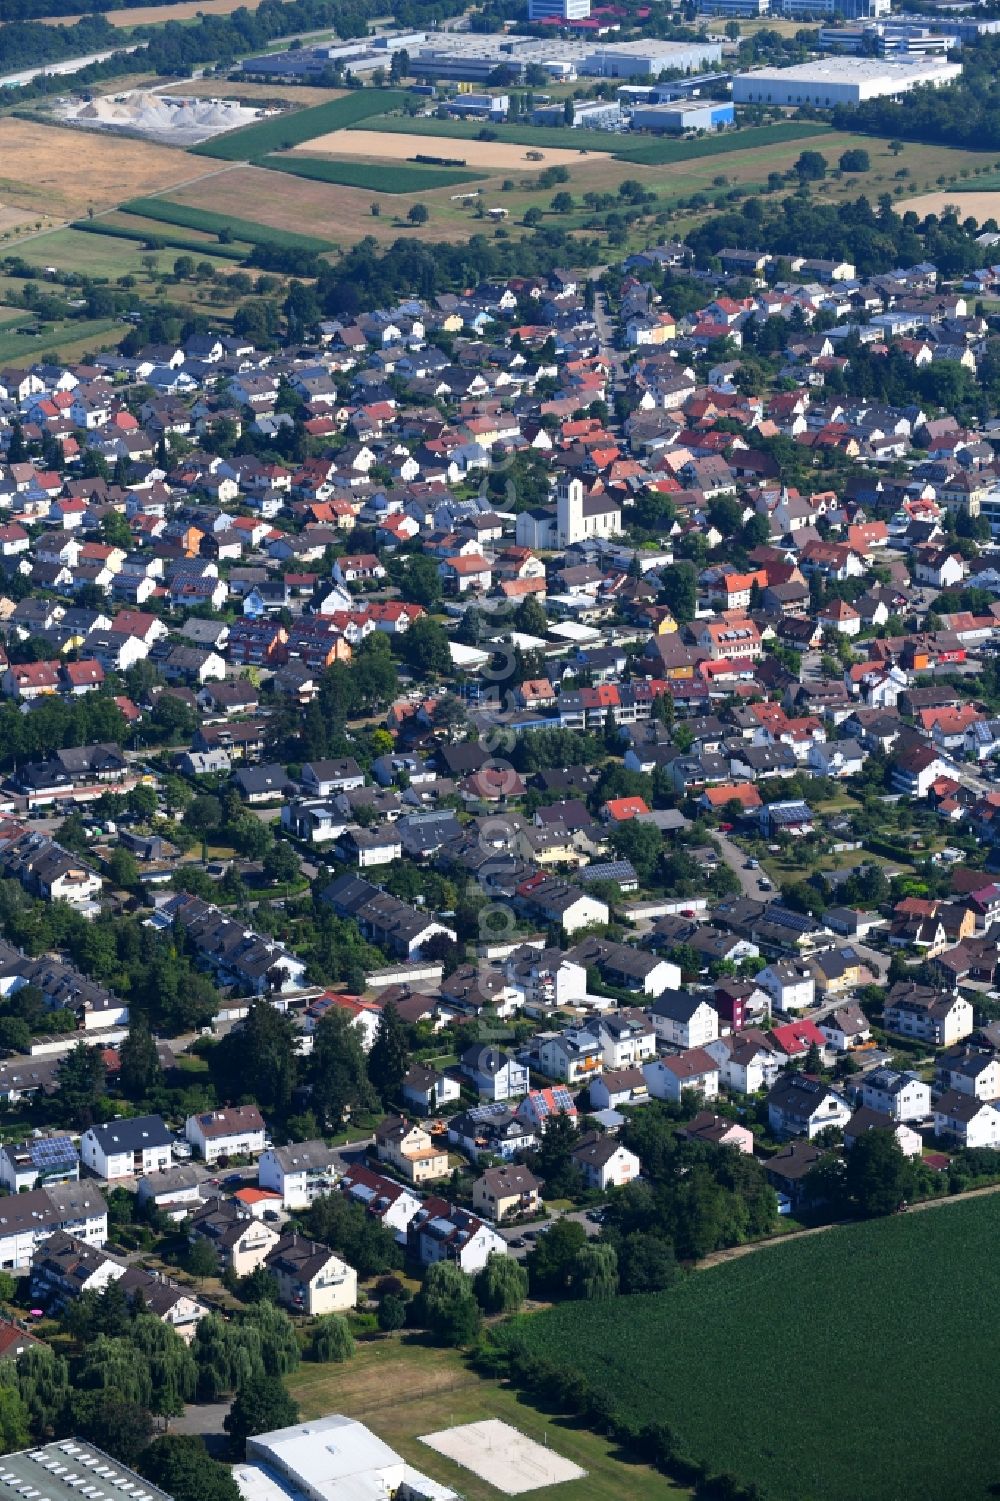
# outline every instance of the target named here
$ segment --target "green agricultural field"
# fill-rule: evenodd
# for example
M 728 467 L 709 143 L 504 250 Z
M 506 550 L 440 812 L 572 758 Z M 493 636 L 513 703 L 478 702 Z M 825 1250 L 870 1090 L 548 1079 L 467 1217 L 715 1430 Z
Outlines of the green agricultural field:
M 299 249 L 320 253 L 334 248 L 331 241 L 295 231 L 277 228 L 245 219 L 200 208 L 177 203 L 165 198 L 142 197 L 121 204 L 120 212 L 171 225 L 215 235 L 228 233 L 234 242 L 239 241 L 282 249 Z
M 317 181 L 390 194 L 417 194 L 434 189 L 483 180 L 486 174 L 467 169 L 424 166 L 420 164 L 380 164 L 314 157 L 292 153 L 285 156 L 266 156 L 258 162 L 258 166 Z
M 891 1219 L 846 1227 L 768 1247 L 689 1276 L 666 1294 L 570 1305 L 515 1320 L 502 1337 L 581 1376 L 627 1421 L 669 1424 L 685 1457 L 760 1486 L 769 1501 L 978 1501 L 997 1494 L 1000 1465 L 995 1446 L 997 1345 L 992 1313 L 1000 1296 L 1000 1197 L 992 1194 Z
M 70 320 L 44 325 L 39 335 L 20 335 L 13 331 L 0 332 L 0 362 L 16 365 L 27 364 L 57 353 L 63 358 L 77 357 L 89 349 L 110 347 L 122 337 L 122 325 L 113 319 L 93 320 Z M 31 327 L 32 316 L 27 310 L 18 327 Z
M 691 140 L 670 140 L 641 135 L 633 138 L 604 131 L 514 124 L 490 126 L 491 136 L 500 141 L 531 146 L 606 153 L 620 160 L 653 165 L 659 165 L 757 148 L 830 132 L 829 126 L 813 122 L 788 121 L 777 125 L 754 127 Z M 364 120 L 363 129 L 477 140 L 483 127 L 478 122 L 380 115 Z
M 366 89 L 353 92 L 320 105 L 267 119 L 203 142 L 191 148 L 193 153 L 229 161 L 258 161 L 269 153 L 296 146 L 322 135 L 346 128 L 370 117 L 401 106 L 405 96 L 401 91 Z
M 141 266 L 142 245 L 136 243 L 97 237 L 78 227 L 71 227 L 44 234 L 26 243 L 20 254 L 29 264 L 41 268 L 54 265 L 59 272 L 71 272 L 90 277 L 116 278 L 123 275 L 139 273 Z

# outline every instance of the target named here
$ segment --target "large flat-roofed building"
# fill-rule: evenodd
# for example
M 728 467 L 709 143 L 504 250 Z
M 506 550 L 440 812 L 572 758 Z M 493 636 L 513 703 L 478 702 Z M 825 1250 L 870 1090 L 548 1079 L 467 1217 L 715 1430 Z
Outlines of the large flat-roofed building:
M 245 1463 L 233 1466 L 233 1477 L 245 1501 L 287 1501 L 291 1498 L 307 1498 L 311 1501 L 379 1501 L 394 1495 L 412 1501 L 458 1501 L 455 1492 L 412 1469 L 399 1455 L 360 1422 L 341 1415 L 332 1415 L 247 1439 Z
M 962 73 L 961 64 L 931 57 L 894 61 L 849 57 L 827 57 L 787 68 L 764 68 L 737 75 L 733 82 L 733 99 L 736 104 L 770 104 L 793 107 L 810 105 L 821 108 L 832 108 L 839 105 L 854 106 L 871 99 L 898 97 L 921 85 L 938 86 L 955 81 Z
M 611 42 L 597 49 L 592 40 L 561 37 L 540 38 L 514 34 L 491 36 L 466 33 L 439 34 L 426 45 L 409 51 L 411 75 L 425 78 L 485 82 L 501 68 L 510 82 L 521 82 L 528 67 L 539 66 L 554 80 L 571 80 L 580 76 L 616 78 L 657 78 L 662 71 L 693 72 L 721 63 L 722 43 L 706 39 L 688 42 L 658 41 Z
M 0 1477 L 9 1495 L 19 1495 L 52 1501 L 79 1501 L 85 1496 L 88 1501 L 173 1501 L 168 1494 L 90 1443 L 77 1439 L 65 1439 L 0 1457 Z
M 631 125 L 634 130 L 648 130 L 660 133 L 678 134 L 688 130 L 714 131 L 735 124 L 734 104 L 726 102 L 710 102 L 692 104 L 644 105 L 634 109 L 631 116 Z

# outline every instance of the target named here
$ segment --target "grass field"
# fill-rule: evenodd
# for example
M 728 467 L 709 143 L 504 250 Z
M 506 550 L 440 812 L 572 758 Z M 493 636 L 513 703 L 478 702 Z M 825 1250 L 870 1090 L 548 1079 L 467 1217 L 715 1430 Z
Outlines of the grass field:
M 149 223 L 109 223 L 103 218 L 95 221 L 82 220 L 73 222 L 69 230 L 123 242 L 130 242 L 144 254 L 155 253 L 160 247 L 184 253 L 195 253 L 214 259 L 239 263 L 248 257 L 252 249 L 250 245 L 237 242 L 225 245 L 180 234 Z M 150 242 L 154 244 L 154 250 L 149 250 Z
M 304 1363 L 286 1381 L 305 1418 L 339 1412 L 362 1420 L 418 1469 L 455 1489 L 467 1501 L 500 1501 L 503 1492 L 419 1442 L 419 1436 L 444 1427 L 491 1418 L 500 1418 L 587 1470 L 587 1477 L 530 1492 L 534 1501 L 672 1501 L 688 1496 L 646 1466 L 629 1463 L 608 1440 L 597 1437 L 574 1424 L 547 1418 L 525 1404 L 506 1385 L 476 1376 L 456 1352 L 392 1339 L 360 1345 L 348 1365 L 320 1366 Z
M 256 161 L 269 153 L 290 148 L 353 124 L 401 104 L 405 96 L 398 90 L 357 90 L 315 106 L 265 120 L 205 141 L 190 149 L 196 154 L 228 161 Z
M 100 136 L 7 116 L 0 120 L 0 203 L 33 214 L 44 222 L 78 217 L 90 208 L 98 210 L 110 207 L 126 198 L 157 189 L 170 187 L 198 175 L 198 165 L 186 153 L 146 142 L 115 136 Z
M 0 363 L 19 364 L 33 362 L 57 352 L 64 360 L 78 357 L 88 350 L 109 348 L 121 339 L 123 331 L 121 324 L 111 319 L 98 320 L 74 320 L 46 325 L 39 336 L 19 335 L 15 331 L 0 332 Z M 31 314 L 26 312 L 16 326 L 28 326 L 31 321 Z
M 996 1345 L 992 1319 L 983 1315 L 1000 1293 L 997 1239 L 1000 1229 L 1000 1197 L 989 1196 L 780 1244 L 691 1276 L 667 1294 L 583 1306 L 570 1304 L 517 1321 L 511 1335 L 538 1355 L 559 1360 L 612 1398 L 623 1414 L 641 1424 L 657 1421 L 671 1425 L 686 1456 L 761 1486 L 770 1501 L 844 1501 L 844 1497 L 888 1501 L 978 1501 L 996 1493 L 1000 1470 L 994 1444 Z
M 470 169 L 436 167 L 404 162 L 387 164 L 374 162 L 316 157 L 294 153 L 266 156 L 259 161 L 259 166 L 312 180 L 390 194 L 422 194 L 435 189 L 456 186 L 482 180 L 485 174 Z

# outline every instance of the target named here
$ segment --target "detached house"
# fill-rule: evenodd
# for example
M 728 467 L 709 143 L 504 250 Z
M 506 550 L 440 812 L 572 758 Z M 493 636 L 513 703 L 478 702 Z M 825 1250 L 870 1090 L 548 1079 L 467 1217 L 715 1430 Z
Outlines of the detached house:
M 246 1105 L 189 1116 L 185 1125 L 185 1136 L 200 1157 L 209 1164 L 222 1158 L 240 1155 L 257 1155 L 264 1151 L 266 1140 L 266 1127 L 256 1105 Z
M 119 1118 L 104 1124 L 90 1127 L 81 1138 L 80 1151 L 82 1162 L 95 1176 L 107 1180 L 142 1176 L 165 1170 L 172 1165 L 172 1135 L 159 1115 L 152 1115 L 125 1119 Z
M 421 1126 L 410 1123 L 400 1117 L 389 1117 L 378 1126 L 375 1135 L 375 1148 L 379 1160 L 388 1163 L 410 1183 L 418 1185 L 448 1176 L 448 1152 L 434 1147 L 429 1132 Z
M 574 1165 L 580 1170 L 588 1188 L 604 1191 L 614 1187 L 622 1187 L 638 1178 L 641 1170 L 640 1159 L 621 1144 L 615 1137 L 592 1132 L 585 1135 L 573 1149 L 571 1154 Z
M 312 1317 L 345 1312 L 355 1307 L 357 1302 L 357 1272 L 328 1247 L 289 1231 L 284 1235 L 267 1255 L 265 1265 L 277 1280 L 280 1301 L 294 1311 Z
M 679 990 L 666 990 L 649 1009 L 648 1013 L 658 1042 L 688 1049 L 702 1047 L 719 1037 L 719 1015 L 713 1004 L 706 997 Z
M 707 1100 L 715 1098 L 719 1092 L 719 1065 L 706 1048 L 694 1048 L 679 1054 L 648 1062 L 642 1066 L 650 1096 L 679 1104 L 684 1090 L 694 1090 Z
M 851 1118 L 851 1109 L 843 1097 L 820 1081 L 805 1075 L 793 1074 L 783 1076 L 776 1081 L 767 1097 L 769 1126 L 776 1136 L 804 1136 L 811 1140 L 823 1130 L 831 1126 L 843 1129 Z
M 473 1206 L 476 1211 L 495 1223 L 537 1212 L 540 1207 L 540 1195 L 541 1183 L 528 1168 L 512 1163 L 488 1169 L 473 1183 Z

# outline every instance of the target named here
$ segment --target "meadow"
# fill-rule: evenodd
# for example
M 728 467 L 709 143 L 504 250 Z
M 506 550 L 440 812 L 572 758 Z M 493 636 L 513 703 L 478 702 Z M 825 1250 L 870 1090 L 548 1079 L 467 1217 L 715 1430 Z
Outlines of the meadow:
M 502 1419 L 588 1471 L 586 1477 L 531 1492 L 532 1501 L 681 1501 L 690 1495 L 644 1464 L 635 1463 L 610 1440 L 594 1435 L 575 1422 L 544 1416 L 523 1402 L 507 1384 L 476 1375 L 457 1351 L 431 1347 L 405 1336 L 360 1343 L 350 1363 L 330 1366 L 305 1362 L 286 1380 L 306 1419 L 336 1411 L 363 1421 L 419 1470 L 455 1490 L 467 1501 L 501 1501 L 503 1492 L 421 1443 L 420 1436 L 444 1427 L 491 1418 Z
M 989 1195 L 901 1217 L 845 1227 L 773 1246 L 691 1275 L 665 1294 L 559 1307 L 515 1320 L 500 1337 L 583 1378 L 621 1417 L 638 1425 L 667 1424 L 685 1458 L 760 1486 L 770 1501 L 832 1501 L 864 1497 L 887 1501 L 980 1501 L 997 1494 L 1000 1468 L 994 1445 L 997 1348 L 991 1310 L 1000 1294 L 1000 1263 L 995 1253 L 1000 1226 L 1000 1197 Z

